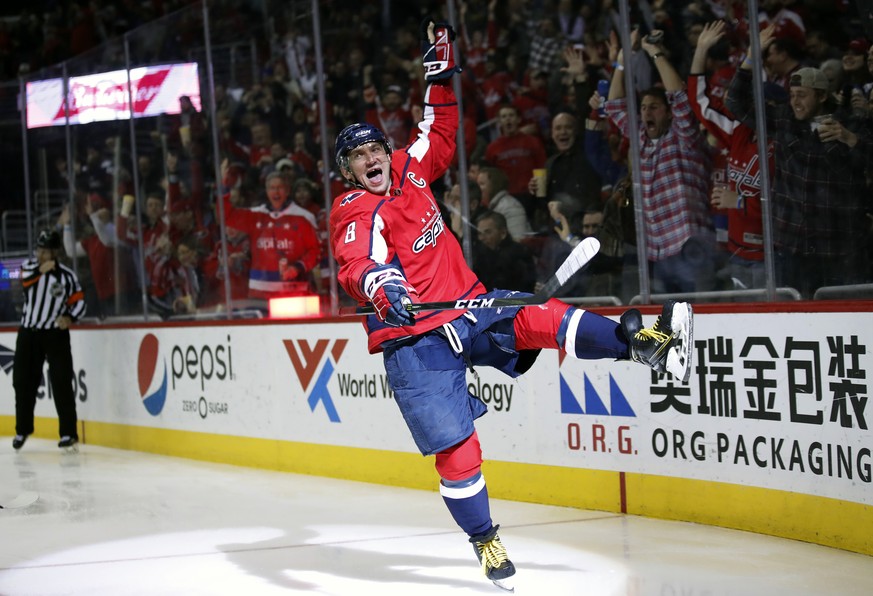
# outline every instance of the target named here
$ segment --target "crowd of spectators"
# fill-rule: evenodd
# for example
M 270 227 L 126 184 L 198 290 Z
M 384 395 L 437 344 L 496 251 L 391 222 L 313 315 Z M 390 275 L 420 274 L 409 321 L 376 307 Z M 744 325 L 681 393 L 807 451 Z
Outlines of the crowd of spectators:
M 871 178 L 873 163 L 873 51 L 860 18 L 849 3 L 762 0 L 759 22 L 749 25 L 744 1 L 631 1 L 632 51 L 625 56 L 617 35 L 618 4 L 612 0 L 459 2 L 457 47 L 463 69 L 461 81 L 468 172 L 458 172 L 457 162 L 432 190 L 452 234 L 473 240 L 473 267 L 487 286 L 530 291 L 546 280 L 576 243 L 595 234 L 603 246 L 593 264 L 564 288 L 566 296 L 615 295 L 625 302 L 637 292 L 637 245 L 630 163 L 639 163 L 647 258 L 654 292 L 688 292 L 763 287 L 761 209 L 750 73 L 750 35 L 760 36 L 769 107 L 766 115 L 771 134 L 775 235 L 780 283 L 793 284 L 808 298 L 821 285 L 871 282 Z M 134 188 L 132 166 L 121 173 L 112 169 L 113 136 L 79 149 L 88 153 L 76 166 L 78 188 L 76 237 L 64 235 L 68 253 L 88 258 L 95 300 L 104 314 L 137 311 L 137 277 L 146 280 L 151 307 L 164 315 L 222 308 L 227 274 L 233 299 L 328 292 L 322 142 L 331 146 L 334 132 L 354 121 L 367 121 L 381 128 L 397 147 L 407 144 L 421 119 L 423 83 L 418 47 L 419 23 L 424 14 L 447 18 L 443 2 L 392 3 L 391 26 L 384 28 L 383 2 L 322 2 L 328 139 L 320 138 L 314 41 L 303 20 L 280 10 L 272 16 L 276 35 L 261 50 L 261 71 L 254 84 L 240 89 L 215 81 L 220 180 L 215 180 L 210 118 L 183 97 L 181 114 L 168 117 L 137 150 L 138 188 Z M 110 3 L 74 3 L 73 13 L 92 11 L 98 42 L 151 15 L 124 2 L 125 20 L 108 18 Z M 0 29 L 3 75 L 14 76 L 13 55 L 43 65 L 68 56 L 13 43 L 9 28 Z M 639 129 L 630 131 L 624 70 L 632 71 Z M 351 189 L 330 163 L 329 196 Z M 790 110 L 807 88 L 814 91 L 808 116 Z M 460 214 L 460 187 L 465 186 L 470 200 L 469 220 Z M 222 217 L 229 226 L 225 251 L 218 232 Z M 638 137 L 640 154 L 631 157 L 628 134 Z M 797 159 L 823 160 L 819 166 L 800 167 Z M 66 210 L 57 224 L 69 230 L 70 213 Z M 71 31 L 67 52 L 83 41 Z M 57 180 L 64 179 L 66 164 L 60 160 Z M 21 27 L 36 17 L 24 14 Z
M 0 19 L 0 81 L 14 80 L 20 75 L 58 64 L 68 59 L 85 53 L 130 31 L 194 3 L 190 0 L 153 0 L 141 2 L 113 2 L 106 0 L 61 0 L 48 2 L 11 2 L 0 10 L 5 17 Z M 18 9 L 14 14 L 10 14 L 12 9 Z

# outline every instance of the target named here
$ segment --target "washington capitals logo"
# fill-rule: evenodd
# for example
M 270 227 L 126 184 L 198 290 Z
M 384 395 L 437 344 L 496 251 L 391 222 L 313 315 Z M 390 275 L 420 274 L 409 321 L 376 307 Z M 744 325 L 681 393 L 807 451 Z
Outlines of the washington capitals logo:
M 407 175 L 408 179 L 416 186 L 423 189 L 427 187 L 427 181 L 422 178 L 417 177 L 414 172 L 409 172 Z
M 736 189 L 741 196 L 757 196 L 760 192 L 760 174 L 757 155 L 753 155 L 742 170 L 736 170 L 732 168 L 729 172 L 730 179 L 735 182 Z
M 327 385 L 334 372 L 336 364 L 339 360 L 349 340 L 345 339 L 334 340 L 331 348 L 331 340 L 325 339 L 318 339 L 312 347 L 307 339 L 298 340 L 283 340 L 284 345 L 304 391 L 308 393 L 308 402 L 310 409 L 314 412 L 319 403 L 322 403 L 330 422 L 341 422 L 340 418 Z M 310 392 L 309 388 L 315 374 L 319 373 Z M 317 372 L 321 366 L 321 373 Z M 328 356 L 328 347 L 330 351 Z

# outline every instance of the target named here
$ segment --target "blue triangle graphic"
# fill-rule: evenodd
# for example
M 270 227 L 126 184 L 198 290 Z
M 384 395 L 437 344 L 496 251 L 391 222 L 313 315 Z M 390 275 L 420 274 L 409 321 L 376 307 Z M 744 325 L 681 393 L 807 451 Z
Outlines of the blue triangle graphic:
M 588 415 L 601 415 L 610 416 L 609 412 L 604 405 L 600 397 L 594 388 L 586 373 L 584 376 L 585 400 L 586 408 Z
M 637 417 L 622 391 L 618 386 L 610 372 L 610 394 L 612 413 L 613 416 L 618 416 Z
M 585 413 L 566 382 L 562 374 L 559 373 L 561 406 L 561 413 L 566 414 L 583 414 Z

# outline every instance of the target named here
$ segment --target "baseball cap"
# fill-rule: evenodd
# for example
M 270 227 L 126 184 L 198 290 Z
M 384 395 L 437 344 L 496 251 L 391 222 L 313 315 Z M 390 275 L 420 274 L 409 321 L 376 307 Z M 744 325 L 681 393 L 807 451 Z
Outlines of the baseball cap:
M 790 79 L 790 86 L 795 87 L 806 87 L 814 89 L 825 90 L 829 90 L 829 82 L 823 71 L 819 69 L 811 67 L 804 67 L 791 74 Z
M 848 46 L 847 53 L 852 53 L 860 55 L 865 55 L 869 49 L 871 44 L 866 38 L 856 38 L 851 41 Z
M 281 172 L 283 168 L 287 167 L 295 170 L 295 162 L 288 158 L 281 158 L 276 164 L 275 171 Z

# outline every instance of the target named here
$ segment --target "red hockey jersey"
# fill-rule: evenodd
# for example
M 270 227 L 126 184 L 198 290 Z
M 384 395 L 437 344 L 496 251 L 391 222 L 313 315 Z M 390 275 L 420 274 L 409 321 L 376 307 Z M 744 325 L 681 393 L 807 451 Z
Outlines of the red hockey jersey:
M 736 120 L 721 105 L 717 108 L 710 102 L 705 75 L 689 75 L 688 80 L 688 96 L 693 110 L 708 131 L 729 149 L 727 169 L 728 187 L 737 192 L 740 202 L 737 209 L 728 209 L 728 248 L 732 254 L 751 260 L 763 260 L 763 228 L 760 198 L 760 175 L 756 136 L 753 129 Z M 767 142 L 771 173 L 773 168 L 772 143 Z
M 497 138 L 488 145 L 485 152 L 485 160 L 501 169 L 508 177 L 508 192 L 517 197 L 528 193 L 528 185 L 534 169 L 545 167 L 546 153 L 542 140 L 538 136 L 521 133 L 510 136 L 501 136 Z
M 444 224 L 436 201 L 429 188 L 429 183 L 443 174 L 454 155 L 458 113 L 457 104 L 451 85 L 431 84 L 426 91 L 424 118 L 418 125 L 420 134 L 409 146 L 391 155 L 391 185 L 388 196 L 378 196 L 361 189 L 348 192 L 334 199 L 330 219 L 330 238 L 339 267 L 338 281 L 350 296 L 364 304 L 369 301 L 362 287 L 363 276 L 373 267 L 389 263 L 401 271 L 417 292 L 421 301 L 441 301 L 472 297 L 485 293 L 485 288 L 466 264 L 460 245 Z M 386 325 L 374 315 L 366 318 L 365 325 L 369 335 L 369 352 L 381 352 L 381 344 L 391 339 L 424 333 L 460 316 L 462 311 L 443 311 L 418 314 L 414 326 L 394 327 Z
M 249 298 L 265 298 L 290 295 L 299 295 L 311 293 L 309 274 L 320 258 L 320 246 L 316 231 L 315 217 L 291 201 L 280 211 L 273 211 L 264 205 L 249 209 L 233 207 L 226 194 L 223 201 L 227 226 L 232 227 L 248 235 L 251 242 L 251 268 L 249 272 Z

